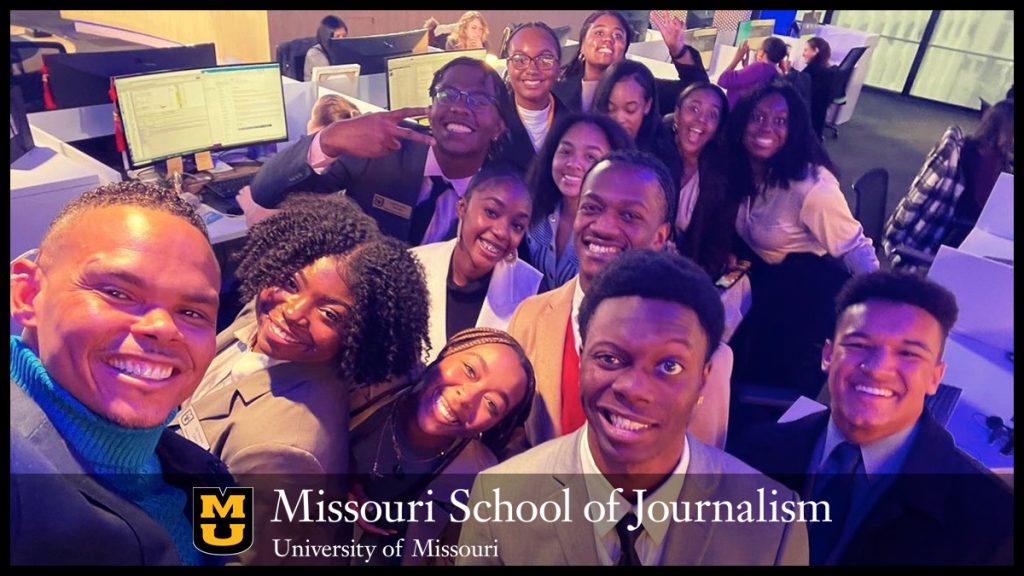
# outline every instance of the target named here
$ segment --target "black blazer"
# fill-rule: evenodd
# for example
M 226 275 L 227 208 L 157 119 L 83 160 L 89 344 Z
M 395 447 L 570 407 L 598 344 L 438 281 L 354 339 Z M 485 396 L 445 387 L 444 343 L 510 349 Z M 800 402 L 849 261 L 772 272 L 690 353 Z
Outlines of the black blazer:
M 503 161 L 517 168 L 525 175 L 536 153 L 528 132 L 513 105 L 513 112 L 509 114 L 507 138 L 495 160 Z M 570 114 L 571 110 L 563 103 L 559 97 L 554 96 L 554 116 L 552 126 L 562 118 Z
M 865 517 L 839 558 L 833 558 L 831 563 L 850 565 L 956 565 L 1013 563 L 1013 494 L 1002 481 L 956 447 L 950 434 L 925 411 L 920 420 L 920 428 L 904 463 L 902 472 L 879 498 Z M 825 432 L 830 412 L 824 411 L 793 422 L 758 428 L 730 449 L 737 457 L 807 497 L 807 474 L 816 444 Z
M 286 196 L 288 192 L 298 191 L 328 193 L 344 190 L 365 212 L 376 220 L 382 232 L 408 242 L 412 208 L 416 205 L 422 186 L 428 146 L 408 140 L 401 140 L 402 148 L 381 158 L 367 159 L 343 156 L 334 161 L 323 175 L 317 175 L 308 164 L 307 159 L 313 135 L 307 135 L 293 145 L 270 158 L 257 174 L 251 185 L 252 197 L 257 204 L 266 207 L 276 207 Z
M 686 46 L 697 65 L 683 65 L 673 61 L 679 80 L 655 78 L 659 104 L 659 115 L 669 114 L 674 111 L 675 101 L 681 91 L 691 83 L 701 81 L 710 81 L 707 73 L 703 66 L 699 53 L 691 46 Z M 582 69 L 579 73 L 561 78 L 555 85 L 552 90 L 556 97 L 560 98 L 571 111 L 576 112 L 582 111 Z
M 33 565 L 71 564 L 110 565 L 180 565 L 180 559 L 173 539 L 164 528 L 138 506 L 103 486 L 84 470 L 79 460 L 41 409 L 13 380 L 10 386 L 11 411 L 10 440 L 10 564 Z M 193 486 L 225 487 L 234 483 L 223 463 L 200 447 L 170 431 L 164 430 L 156 449 L 165 481 L 186 493 L 186 503 L 182 512 L 191 520 Z M 208 564 L 223 564 L 223 557 L 203 555 Z

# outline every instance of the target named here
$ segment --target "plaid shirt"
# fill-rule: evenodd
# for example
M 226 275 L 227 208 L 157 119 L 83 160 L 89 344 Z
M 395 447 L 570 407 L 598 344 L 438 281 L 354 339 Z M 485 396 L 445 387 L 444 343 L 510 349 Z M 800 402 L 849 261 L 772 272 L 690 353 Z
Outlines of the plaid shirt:
M 948 128 L 941 139 L 931 151 L 926 161 L 911 184 L 909 192 L 899 203 L 886 224 L 882 240 L 883 251 L 894 267 L 900 267 L 901 258 L 894 250 L 899 246 L 906 246 L 932 255 L 936 253 L 941 242 L 948 234 L 953 221 L 955 205 L 964 188 L 964 178 L 960 165 L 960 158 L 965 140 L 960 126 L 953 125 Z

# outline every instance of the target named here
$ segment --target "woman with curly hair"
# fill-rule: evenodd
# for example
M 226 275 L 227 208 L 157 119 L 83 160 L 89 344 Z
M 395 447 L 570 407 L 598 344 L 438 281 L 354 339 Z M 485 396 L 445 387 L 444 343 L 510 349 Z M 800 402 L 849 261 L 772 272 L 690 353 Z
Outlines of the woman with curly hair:
M 504 331 L 490 328 L 471 328 L 455 334 L 412 386 L 401 389 L 377 401 L 352 417 L 351 435 L 352 455 L 351 469 L 357 476 L 349 499 L 378 502 L 416 501 L 432 503 L 436 514 L 433 522 L 390 523 L 382 520 L 372 524 L 362 520 L 357 523 L 364 530 L 359 543 L 379 545 L 393 544 L 403 537 L 409 542 L 426 542 L 439 537 L 443 545 L 457 543 L 459 524 L 449 522 L 452 492 L 459 489 L 469 489 L 477 473 L 498 463 L 494 454 L 501 452 L 515 429 L 524 422 L 535 391 L 535 381 L 532 366 L 518 342 Z M 414 545 L 408 544 L 403 557 L 387 558 L 375 555 L 373 559 L 385 563 L 417 564 L 431 562 L 430 558 L 414 557 Z
M 382 238 L 373 220 L 344 197 L 297 197 L 288 201 L 280 211 L 251 229 L 238 269 L 245 306 L 232 325 L 217 336 L 217 354 L 200 384 L 171 427 L 220 458 L 234 475 L 283 475 L 274 479 L 274 488 L 285 482 L 284 474 L 336 493 L 343 490 L 343 475 L 347 472 L 349 404 L 350 387 L 375 383 L 407 373 L 419 365 L 427 338 L 427 295 L 421 267 L 399 241 Z M 259 543 L 246 562 L 274 559 Z

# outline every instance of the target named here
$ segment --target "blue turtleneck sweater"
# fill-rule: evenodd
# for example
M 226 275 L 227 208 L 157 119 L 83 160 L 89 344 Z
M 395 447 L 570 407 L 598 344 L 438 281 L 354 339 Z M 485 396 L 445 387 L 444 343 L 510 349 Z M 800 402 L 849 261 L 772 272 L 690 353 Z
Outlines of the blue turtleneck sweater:
M 192 546 L 192 528 L 185 514 L 186 494 L 165 482 L 155 450 L 164 429 L 174 416 L 174 411 L 164 424 L 151 428 L 125 428 L 95 413 L 72 396 L 52 379 L 35 353 L 18 337 L 12 336 L 10 347 L 10 377 L 36 402 L 71 449 L 104 486 L 141 508 L 171 535 L 183 564 L 190 565 L 203 564 L 202 555 Z

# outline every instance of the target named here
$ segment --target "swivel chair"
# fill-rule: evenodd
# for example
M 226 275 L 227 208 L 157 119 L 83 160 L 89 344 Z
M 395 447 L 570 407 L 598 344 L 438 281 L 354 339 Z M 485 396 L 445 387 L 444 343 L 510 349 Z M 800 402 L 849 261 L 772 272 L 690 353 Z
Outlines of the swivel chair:
M 840 64 L 835 70 L 833 77 L 834 81 L 833 85 L 835 92 L 829 116 L 834 119 L 838 114 L 840 107 L 846 104 L 846 93 L 856 65 L 867 49 L 866 47 L 855 47 L 848 52 Z M 825 123 L 825 128 L 833 130 L 834 138 L 838 138 L 838 127 L 833 121 Z

